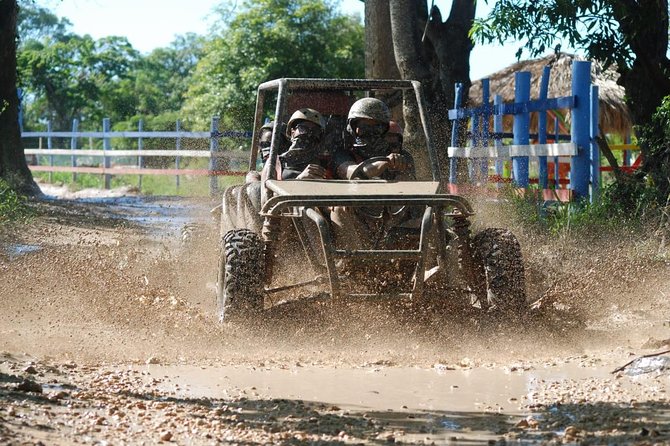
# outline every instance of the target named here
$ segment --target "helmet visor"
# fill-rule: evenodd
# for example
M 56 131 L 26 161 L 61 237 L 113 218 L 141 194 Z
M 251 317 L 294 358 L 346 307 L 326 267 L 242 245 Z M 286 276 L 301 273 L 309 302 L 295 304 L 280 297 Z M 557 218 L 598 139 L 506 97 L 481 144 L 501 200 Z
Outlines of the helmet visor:
M 363 137 L 379 137 L 383 135 L 388 129 L 388 125 L 381 123 L 374 123 L 374 124 L 362 122 L 354 122 L 354 128 L 356 136 Z

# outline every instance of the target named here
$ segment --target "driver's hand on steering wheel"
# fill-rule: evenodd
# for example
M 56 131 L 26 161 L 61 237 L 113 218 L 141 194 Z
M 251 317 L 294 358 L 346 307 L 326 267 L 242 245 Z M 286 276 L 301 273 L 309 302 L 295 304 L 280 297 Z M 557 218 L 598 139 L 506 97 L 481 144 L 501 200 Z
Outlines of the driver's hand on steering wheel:
M 326 174 L 326 169 L 318 164 L 308 164 L 306 168 L 295 178 L 298 179 L 324 179 Z
M 389 167 L 391 161 L 381 158 L 373 162 L 365 160 L 358 166 L 362 165 L 362 172 L 365 177 L 369 179 L 376 178 L 380 177 Z
M 398 153 L 392 153 L 387 156 L 389 160 L 387 167 L 388 170 L 401 172 L 406 170 L 408 167 L 408 163 L 406 159 L 402 154 Z

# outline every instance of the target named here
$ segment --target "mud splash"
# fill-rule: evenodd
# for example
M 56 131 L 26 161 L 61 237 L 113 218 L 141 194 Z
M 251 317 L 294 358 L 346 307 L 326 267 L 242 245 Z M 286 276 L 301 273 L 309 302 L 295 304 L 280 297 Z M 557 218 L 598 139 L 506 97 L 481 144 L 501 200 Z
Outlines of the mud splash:
M 394 441 L 446 444 L 582 442 L 588 444 L 670 441 L 666 375 L 609 375 L 615 367 L 662 345 L 651 340 L 669 339 L 670 269 L 663 260 L 649 255 L 641 238 L 599 235 L 587 240 L 552 240 L 515 228 L 524 245 L 533 311 L 521 321 L 486 321 L 461 312 L 402 312 L 403 304 L 347 302 L 341 305 L 300 300 L 268 312 L 264 325 L 220 326 L 215 323 L 213 289 L 217 256 L 217 228 L 208 218 L 213 202 L 139 197 L 88 197 L 66 202 L 50 201 L 35 224 L 0 238 L 2 246 L 40 246 L 39 250 L 12 258 L 0 251 L 0 300 L 0 350 L 30 353 L 35 358 L 0 373 L 0 379 L 19 375 L 31 365 L 44 372 L 45 393 L 67 392 L 74 403 L 97 415 L 91 422 L 84 411 L 58 414 L 97 441 L 116 440 L 112 407 L 125 407 L 131 419 L 128 442 L 157 442 L 147 412 L 154 412 L 180 443 L 207 444 L 213 440 L 193 434 L 195 428 L 224 441 L 238 441 L 253 433 L 260 443 L 318 441 L 376 444 Z M 15 421 L 19 433 L 22 420 L 38 420 L 41 412 L 5 381 L 0 382 L 1 397 L 11 402 L 11 410 L 0 407 L 0 417 Z M 122 387 L 109 401 L 110 383 L 138 379 L 137 387 Z M 197 427 L 185 413 L 200 412 L 210 428 Z M 60 370 L 52 383 L 47 370 Z M 32 439 L 43 439 L 38 427 Z

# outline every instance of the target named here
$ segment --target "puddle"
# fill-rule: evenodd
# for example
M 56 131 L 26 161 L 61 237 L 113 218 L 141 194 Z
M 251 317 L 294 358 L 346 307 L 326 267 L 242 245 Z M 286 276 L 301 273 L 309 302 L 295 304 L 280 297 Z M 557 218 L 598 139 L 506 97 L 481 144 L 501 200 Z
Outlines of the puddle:
M 105 214 L 112 218 L 125 220 L 146 227 L 151 233 L 170 236 L 178 235 L 184 226 L 195 223 L 211 223 L 211 218 L 209 213 L 211 206 L 207 203 L 181 197 L 129 195 L 125 196 L 89 196 L 65 198 L 79 202 L 103 206 Z M 47 199 L 60 200 L 64 198 L 56 195 L 49 195 Z
M 612 365 L 586 367 L 575 362 L 515 371 L 502 368 L 478 368 L 466 370 L 403 368 L 331 368 L 316 366 L 298 366 L 280 367 L 159 365 L 133 366 L 135 370 L 143 372 L 144 379 L 156 383 L 160 390 L 174 398 L 198 398 L 268 400 L 285 399 L 332 405 L 348 413 L 368 414 L 384 420 L 405 433 L 397 439 L 442 444 L 455 444 L 461 441 L 489 442 L 499 440 L 501 433 L 510 431 L 518 421 L 529 416 L 539 417 L 528 408 L 535 403 L 534 397 L 553 382 L 559 383 L 566 380 L 579 381 L 611 378 Z
M 194 207 L 183 204 L 183 200 L 161 198 L 137 197 L 123 197 L 119 198 L 106 198 L 84 199 L 80 201 L 103 204 L 109 211 L 123 219 L 139 224 L 155 232 L 165 233 L 167 231 L 173 234 L 178 233 L 184 225 L 192 222 L 194 218 Z
M 524 372 L 508 372 L 498 369 L 449 370 L 445 371 L 413 368 L 366 369 L 346 368 L 295 367 L 288 369 L 249 368 L 240 366 L 218 367 L 172 366 L 151 365 L 142 370 L 157 378 L 166 380 L 164 390 L 174 392 L 176 397 L 212 397 L 217 398 L 232 397 L 297 399 L 314 402 L 321 402 L 361 410 L 399 410 L 465 412 L 487 410 L 519 415 L 528 413 L 520 406 L 533 404 L 532 395 L 545 381 L 586 378 L 608 378 L 611 370 L 604 368 L 587 368 L 574 364 L 566 364 L 559 367 L 542 368 Z
M 11 244 L 3 246 L 2 248 L 7 256 L 9 257 L 9 260 L 13 260 L 21 256 L 27 255 L 31 253 L 36 252 L 42 249 L 41 247 L 36 245 L 18 244 Z

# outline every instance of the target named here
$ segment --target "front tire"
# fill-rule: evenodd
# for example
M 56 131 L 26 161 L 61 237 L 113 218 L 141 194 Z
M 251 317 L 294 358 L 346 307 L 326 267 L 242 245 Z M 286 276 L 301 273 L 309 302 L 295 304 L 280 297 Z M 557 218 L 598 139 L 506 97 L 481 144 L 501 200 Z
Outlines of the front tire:
M 227 232 L 221 239 L 221 251 L 218 271 L 217 286 L 217 312 L 221 322 L 237 319 L 247 318 L 258 314 L 263 310 L 264 302 L 263 280 L 264 268 L 264 258 L 263 243 L 257 234 L 247 229 L 235 229 Z
M 508 314 L 521 314 L 527 309 L 523 259 L 519 242 L 512 232 L 506 229 L 488 228 L 477 234 L 472 241 L 473 252 L 475 261 L 482 269 L 485 286 L 476 287 L 481 291 L 482 296 L 479 296 L 482 307 L 490 312 L 502 312 Z

